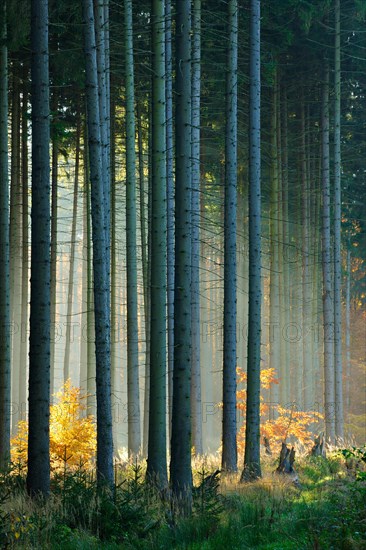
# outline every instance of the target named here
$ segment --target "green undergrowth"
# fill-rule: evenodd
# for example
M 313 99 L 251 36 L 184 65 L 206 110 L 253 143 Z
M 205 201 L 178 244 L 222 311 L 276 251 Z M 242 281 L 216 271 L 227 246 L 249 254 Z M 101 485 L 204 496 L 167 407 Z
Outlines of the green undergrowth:
M 302 458 L 296 463 L 300 486 L 296 486 L 286 477 L 275 474 L 276 460 L 267 460 L 263 466 L 263 478 L 256 483 L 240 484 L 236 476 L 223 477 L 218 485 L 218 476 L 208 477 L 214 468 L 209 470 L 201 465 L 195 473 L 192 517 L 182 518 L 165 495 L 145 484 L 143 467 L 139 465 L 122 466 L 116 473 L 116 488 L 113 498 L 98 493 L 93 476 L 81 469 L 73 472 L 65 471 L 52 480 L 52 495 L 46 503 L 40 504 L 29 499 L 26 494 L 24 477 L 21 471 L 16 470 L 0 478 L 0 548 L 43 548 L 69 550 L 80 549 L 130 549 L 153 550 L 157 549 L 230 550 L 251 548 L 273 550 L 330 549 L 366 549 L 366 483 L 358 473 L 346 467 L 345 455 L 335 453 L 328 458 Z

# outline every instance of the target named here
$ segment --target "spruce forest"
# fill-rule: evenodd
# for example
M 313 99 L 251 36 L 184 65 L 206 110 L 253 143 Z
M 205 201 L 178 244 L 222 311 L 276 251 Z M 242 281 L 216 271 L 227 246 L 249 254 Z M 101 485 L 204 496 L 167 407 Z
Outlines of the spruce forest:
M 366 62 L 366 1 L 356 0 L 0 0 L 0 547 L 19 549 L 269 549 L 366 549 Z

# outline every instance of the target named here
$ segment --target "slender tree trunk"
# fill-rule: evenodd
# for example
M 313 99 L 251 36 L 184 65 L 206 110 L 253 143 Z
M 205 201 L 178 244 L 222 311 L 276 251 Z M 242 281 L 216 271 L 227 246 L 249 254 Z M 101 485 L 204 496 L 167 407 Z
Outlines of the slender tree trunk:
M 280 373 L 280 298 L 279 255 L 279 171 L 277 133 L 277 127 L 278 119 L 277 115 L 278 101 L 277 70 L 273 87 L 272 105 L 271 122 L 271 184 L 270 207 L 270 302 L 269 335 L 270 349 L 269 362 L 270 368 L 275 369 L 277 377 Z M 279 386 L 275 384 L 271 386 L 270 392 L 271 406 L 274 406 L 279 403 Z M 282 384 L 282 379 L 278 382 Z
M 237 348 L 236 344 L 237 302 L 236 252 L 237 196 L 237 114 L 238 110 L 237 85 L 238 31 L 238 7 L 237 0 L 229 0 L 228 5 L 228 39 L 226 89 L 226 125 L 225 148 L 225 181 L 224 256 L 224 317 L 223 321 L 224 329 L 223 376 L 223 423 L 222 446 L 222 468 L 227 471 L 237 471 L 237 446 L 236 439 L 237 433 L 236 412 L 236 388 Z
M 281 132 L 282 144 L 282 212 L 283 220 L 282 224 L 283 252 L 283 287 L 284 325 L 281 329 L 281 336 L 285 341 L 285 347 L 283 371 L 283 384 L 285 385 L 284 396 L 285 396 L 284 403 L 289 403 L 291 398 L 291 384 L 290 361 L 289 339 L 287 334 L 290 324 L 290 267 L 289 263 L 290 247 L 289 212 L 289 202 L 288 143 L 288 118 L 287 95 L 287 88 L 282 88 Z
M 91 197 L 90 168 L 88 146 L 88 140 L 87 131 L 85 131 L 84 142 L 84 172 L 86 211 L 86 243 L 87 281 L 87 325 L 86 329 L 87 349 L 87 410 L 89 415 L 96 416 L 96 365 L 95 342 L 95 321 L 94 308 L 93 285 L 93 261 L 91 215 Z
M 100 131 L 100 119 L 98 93 L 97 65 L 93 7 L 92 0 L 83 0 L 83 11 L 85 43 L 86 78 L 89 154 L 91 189 L 92 231 L 93 241 L 93 257 L 95 328 L 96 373 L 97 423 L 97 469 L 98 481 L 112 488 L 114 479 L 113 462 L 113 450 L 111 400 L 111 385 L 110 328 L 110 303 L 109 294 L 110 290 L 109 271 L 109 238 L 107 218 L 104 181 L 102 175 L 102 145 Z
M 192 293 L 191 331 L 192 335 L 192 367 L 191 390 L 192 437 L 192 446 L 197 457 L 203 454 L 202 435 L 202 417 L 201 384 L 200 339 L 200 116 L 201 74 L 201 0 L 194 0 L 192 7 L 192 31 L 193 35 L 192 44 L 192 283 L 191 287 Z
M 241 478 L 242 481 L 255 479 L 261 476 L 260 457 L 260 373 L 261 339 L 261 190 L 260 181 L 261 159 L 260 128 L 260 91 L 261 87 L 260 64 L 260 0 L 251 0 L 250 49 L 250 109 L 249 116 L 250 122 L 249 147 L 249 285 L 248 338 L 247 375 L 247 404 L 244 467 Z
M 28 309 L 29 287 L 29 239 L 28 220 L 29 212 L 28 189 L 28 117 L 27 113 L 28 105 L 28 92 L 25 88 L 23 92 L 22 117 L 22 259 L 21 322 L 21 336 L 20 359 L 19 388 L 19 404 L 20 408 L 19 415 L 20 420 L 24 420 L 26 416 L 27 404 L 27 374 L 28 352 L 28 343 L 27 332 L 29 313 Z M 29 70 L 25 70 L 25 81 Z
M 51 269 L 50 267 L 51 275 L 51 319 L 50 368 L 50 384 L 51 404 L 53 401 L 53 395 L 55 391 L 55 374 L 56 370 L 55 351 L 58 331 L 56 322 L 57 318 L 57 266 L 58 228 L 57 220 L 58 216 L 58 137 L 54 128 L 52 134 L 52 164 L 51 187 Z M 52 110 L 55 117 L 58 107 L 58 103 L 55 94 L 52 99 Z
M 323 313 L 324 335 L 324 402 L 325 412 L 326 434 L 327 439 L 334 443 L 335 436 L 334 397 L 335 393 L 334 378 L 334 313 L 332 295 L 332 271 L 331 248 L 330 213 L 330 185 L 329 152 L 329 68 L 326 66 L 326 71 L 323 88 L 322 109 L 322 198 L 323 202 L 322 221 L 322 259 L 323 281 Z
M 346 367 L 346 413 L 349 417 L 351 400 L 350 389 L 351 363 L 351 321 L 350 317 L 351 303 L 351 255 L 350 240 L 348 237 L 347 248 L 346 271 L 346 284 L 345 325 Z
M 150 364 L 150 387 L 148 457 L 147 476 L 157 482 L 159 486 L 167 486 L 166 427 L 166 279 L 167 258 L 166 253 L 166 225 L 167 221 L 166 198 L 166 169 L 165 94 L 165 3 L 161 0 L 152 0 L 152 70 L 153 74 L 152 93 L 152 159 L 151 249 L 152 264 L 151 269 Z
M 7 35 L 6 28 L 6 2 L 3 2 L 0 8 L 0 136 L 0 327 L 2 335 L 0 339 L 0 469 L 6 467 L 10 458 L 10 431 L 11 381 L 10 348 L 10 267 L 9 240 L 9 192 L 8 169 L 8 58 L 6 40 Z
M 172 65 L 172 25 L 171 0 L 165 0 L 165 19 L 166 23 L 165 30 L 165 44 L 166 54 L 165 58 L 166 70 L 166 160 L 167 196 L 167 319 L 167 346 L 168 350 L 167 354 L 168 386 L 168 415 L 169 441 L 171 437 L 172 405 L 173 387 L 174 353 L 174 294 L 175 260 L 174 252 L 175 246 L 174 242 L 175 238 L 174 224 L 175 208 L 173 170 L 174 159 L 173 128 L 173 95 L 172 74 L 173 70 Z
M 125 0 L 125 44 L 126 66 L 126 221 L 127 243 L 127 376 L 128 398 L 128 448 L 129 456 L 136 456 L 141 450 L 139 387 L 138 342 L 137 296 L 136 219 L 136 180 L 135 173 L 136 169 L 135 152 L 135 117 L 134 84 L 133 39 L 132 6 L 131 0 Z
M 144 164 L 144 160 L 142 120 L 142 114 L 139 101 L 136 106 L 137 122 L 138 160 L 139 176 L 140 212 L 141 257 L 143 286 L 144 310 L 145 338 L 145 377 L 144 400 L 143 433 L 143 456 L 147 457 L 149 417 L 149 393 L 150 389 L 147 383 L 149 379 L 150 359 L 150 304 L 150 295 L 148 271 L 148 251 L 146 229 L 146 216 Z
M 11 358 L 12 368 L 12 401 L 13 405 L 12 424 L 13 432 L 17 431 L 20 407 L 19 396 L 20 356 L 21 330 L 20 324 L 21 318 L 21 279 L 22 267 L 21 263 L 22 257 L 21 245 L 22 225 L 21 205 L 22 199 L 20 169 L 20 130 L 21 114 L 19 81 L 20 77 L 19 67 L 19 63 L 15 60 L 13 67 L 12 113 L 11 132 L 11 172 L 10 195 L 10 297 L 12 332 L 12 354 Z
M 110 130 L 111 152 L 111 373 L 112 395 L 113 436 L 114 447 L 118 452 L 119 442 L 119 429 L 120 409 L 121 403 L 119 391 L 120 391 L 120 370 L 118 367 L 118 351 L 119 333 L 117 309 L 118 305 L 117 292 L 118 292 L 117 279 L 118 275 L 117 254 L 117 238 L 116 217 L 117 213 L 116 196 L 116 177 L 115 162 L 116 158 L 115 119 L 115 99 L 113 95 L 111 97 L 111 119 Z
M 340 0 L 335 0 L 335 65 L 334 69 L 335 85 L 334 112 L 334 359 L 335 381 L 335 435 L 338 440 L 343 438 L 344 432 L 343 391 L 342 339 L 342 317 L 341 294 L 342 275 L 341 254 L 341 219 L 342 215 L 341 210 L 342 203 L 341 202 L 341 60 L 340 37 L 341 32 L 340 25 Z
M 87 192 L 86 188 L 87 184 L 87 172 L 85 164 L 86 160 L 85 155 L 85 150 L 86 144 L 84 143 L 83 161 L 84 165 L 83 184 L 82 207 L 83 231 L 82 264 L 82 304 L 80 354 L 80 374 L 79 385 L 83 393 L 87 395 L 87 382 L 88 360 L 88 343 L 87 339 L 88 305 L 87 301 L 88 291 L 88 270 L 87 257 L 88 253 L 87 248 L 87 219 L 88 215 Z
M 71 243 L 70 260 L 69 273 L 66 320 L 66 338 L 64 356 L 63 374 L 64 384 L 70 377 L 70 359 L 71 339 L 72 313 L 74 287 L 75 255 L 76 243 L 77 216 L 78 203 L 79 185 L 80 146 L 81 122 L 79 113 L 77 114 L 76 143 L 75 170 L 74 178 L 73 201 L 72 227 L 71 230 Z
M 302 93 L 301 110 L 301 172 L 302 180 L 301 184 L 302 190 L 301 194 L 302 198 L 302 299 L 303 303 L 302 312 L 302 358 L 303 372 L 302 376 L 303 384 L 303 403 L 305 411 L 310 410 L 313 396 L 311 390 L 312 359 L 310 347 L 311 331 L 311 304 L 310 269 L 310 259 L 309 254 L 310 250 L 309 235 L 309 218 L 310 214 L 309 205 L 309 181 L 310 175 L 308 172 L 306 134 L 307 134 L 304 98 Z
M 31 70 L 32 86 L 31 90 L 32 104 L 32 220 L 30 337 L 29 368 L 29 421 L 27 489 L 31 495 L 41 494 L 47 496 L 50 490 L 49 420 L 50 392 L 50 225 L 50 170 L 49 147 L 50 138 L 49 111 L 49 66 L 48 43 L 48 0 L 31 0 Z
M 175 248 L 174 325 L 174 358 L 171 457 L 170 467 L 172 488 L 175 496 L 181 503 L 181 510 L 189 514 L 191 507 L 192 474 L 191 467 L 191 405 L 190 401 L 192 344 L 191 331 L 191 206 L 191 90 L 191 17 L 190 10 L 191 4 L 189 0 L 180 0 L 176 5 L 176 102 L 175 125 L 176 149 L 176 204 L 180 206 L 175 210 Z

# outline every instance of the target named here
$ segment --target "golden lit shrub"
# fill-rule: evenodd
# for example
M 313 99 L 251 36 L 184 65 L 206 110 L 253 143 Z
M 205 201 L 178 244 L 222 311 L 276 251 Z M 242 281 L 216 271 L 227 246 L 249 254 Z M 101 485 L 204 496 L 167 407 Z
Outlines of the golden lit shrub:
M 69 379 L 55 396 L 57 402 L 50 407 L 50 449 L 51 467 L 56 470 L 65 464 L 76 467 L 80 465 L 87 467 L 91 465 L 96 449 L 96 428 L 93 416 L 85 416 L 86 404 L 86 396 L 82 394 L 81 389 L 76 387 L 72 387 Z M 18 423 L 18 432 L 11 442 L 11 454 L 12 462 L 16 464 L 27 464 L 28 424 L 25 420 Z
M 272 419 L 262 420 L 269 412 L 269 405 L 265 403 L 261 395 L 260 409 L 261 423 L 260 428 L 261 438 L 266 437 L 272 447 L 280 446 L 281 443 L 290 437 L 294 438 L 301 443 L 308 446 L 312 443 L 313 435 L 312 431 L 308 428 L 313 424 L 324 418 L 322 414 L 316 411 L 298 411 L 295 407 L 289 408 L 282 407 L 278 404 L 271 404 L 271 412 L 275 418 Z M 262 389 L 269 389 L 271 385 L 280 383 L 276 377 L 275 368 L 263 369 L 260 376 Z M 237 407 L 243 414 L 244 419 L 246 414 L 246 389 L 241 389 L 237 391 Z M 243 423 L 238 432 L 237 440 L 238 444 L 238 448 L 240 452 L 244 452 L 245 436 L 245 423 Z M 239 368 L 237 369 L 238 379 L 238 383 L 245 383 L 247 378 L 246 372 Z

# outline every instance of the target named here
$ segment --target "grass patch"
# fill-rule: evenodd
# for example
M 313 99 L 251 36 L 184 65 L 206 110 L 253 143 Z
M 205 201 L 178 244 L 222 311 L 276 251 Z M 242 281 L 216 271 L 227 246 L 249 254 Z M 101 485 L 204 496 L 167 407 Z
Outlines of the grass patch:
M 143 468 L 139 465 L 131 466 L 118 473 L 118 486 L 113 501 L 98 494 L 94 480 L 90 473 L 79 471 L 69 472 L 53 479 L 53 493 L 47 503 L 42 507 L 27 497 L 21 472 L 16 472 L 0 478 L 0 547 L 38 549 L 136 549 L 146 550 L 165 549 L 219 550 L 223 549 L 295 550 L 321 548 L 366 550 L 366 524 L 364 513 L 366 506 L 366 483 L 348 475 L 342 457 L 334 455 L 329 458 L 301 458 L 296 465 L 301 487 L 296 487 L 284 476 L 275 474 L 275 461 L 268 460 L 263 467 L 263 479 L 254 483 L 240 484 L 238 476 L 223 477 L 219 486 L 201 483 L 209 471 L 205 469 L 195 475 L 196 483 L 201 485 L 194 490 L 193 515 L 189 518 L 175 517 L 169 502 L 144 483 Z

